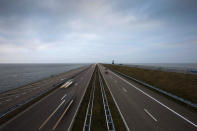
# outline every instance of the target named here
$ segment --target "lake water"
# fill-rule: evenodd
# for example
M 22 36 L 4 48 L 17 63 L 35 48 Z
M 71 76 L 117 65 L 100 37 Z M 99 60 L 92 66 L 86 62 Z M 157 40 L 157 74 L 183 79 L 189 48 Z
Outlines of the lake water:
M 69 71 L 70 70 L 78 68 L 88 64 L 0 64 L 0 92 L 2 92 L 19 87 L 23 85 L 37 81 L 51 76 L 52 75 L 54 75 Z

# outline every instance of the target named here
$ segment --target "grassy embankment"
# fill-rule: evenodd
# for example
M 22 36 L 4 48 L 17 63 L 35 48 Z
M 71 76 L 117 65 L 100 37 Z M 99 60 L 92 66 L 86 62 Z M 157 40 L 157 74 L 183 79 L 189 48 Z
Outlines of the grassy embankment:
M 104 66 L 112 70 L 118 71 L 130 76 L 134 77 L 134 78 L 149 84 L 166 91 L 175 95 L 183 98 L 192 102 L 197 103 L 197 75 L 187 74 L 171 72 L 167 72 L 154 70 L 144 69 L 134 67 L 118 66 L 119 65 L 104 64 Z
M 92 121 L 91 130 L 96 131 L 103 131 L 107 130 L 105 117 L 104 114 L 104 109 L 102 99 L 101 89 L 100 87 L 97 69 L 98 69 L 96 66 L 96 72 L 95 70 L 96 75 L 96 79 L 94 97 L 94 101 L 92 117 Z M 80 107 L 74 123 L 72 131 L 79 131 L 83 129 L 84 119 L 85 121 L 85 115 L 87 107 L 89 100 L 91 90 L 93 82 L 93 79 L 92 79 L 88 87 L 85 95 Z M 116 130 L 122 131 L 126 131 L 124 125 L 117 109 L 109 92 L 107 88 L 105 87 L 106 94 L 108 99 L 108 101 L 111 111 L 115 126 Z

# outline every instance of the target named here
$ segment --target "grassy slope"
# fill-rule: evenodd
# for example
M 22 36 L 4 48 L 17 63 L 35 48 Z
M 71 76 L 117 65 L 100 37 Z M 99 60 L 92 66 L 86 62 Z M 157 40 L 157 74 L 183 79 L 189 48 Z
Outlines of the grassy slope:
M 182 73 L 168 72 L 154 70 L 144 69 L 133 67 L 126 67 L 122 66 L 105 64 L 104 66 L 108 67 L 110 69 L 118 71 L 131 76 L 137 79 L 162 89 L 166 91 L 181 97 L 191 101 L 195 103 L 197 103 L 197 75 L 185 74 Z

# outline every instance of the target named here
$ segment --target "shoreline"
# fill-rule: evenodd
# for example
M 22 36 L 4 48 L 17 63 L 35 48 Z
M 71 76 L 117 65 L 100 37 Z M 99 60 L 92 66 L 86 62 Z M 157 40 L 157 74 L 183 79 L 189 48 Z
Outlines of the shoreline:
M 17 87 L 17 85 L 15 86 L 13 85 L 9 87 L 5 86 L 6 87 L 2 86 L 0 87 L 4 89 L 0 90 L 0 95 L 9 91 L 19 89 L 17 88 L 21 88 L 29 85 L 34 84 L 38 82 L 39 82 L 52 78 L 63 74 L 73 70 L 87 66 L 89 65 L 83 65 L 81 66 L 69 69 L 66 69 L 65 67 L 65 71 L 58 73 L 59 72 L 52 74 L 47 75 L 49 76 L 44 76 L 38 79 L 33 80 L 33 79 L 29 81 L 27 80 L 23 82 L 21 82 Z M 25 79 L 21 77 L 21 81 L 23 79 Z M 17 80 L 16 82 L 18 82 Z
M 17 88 L 9 89 L 5 91 L 0 92 L 0 96 L 10 91 L 20 90 L 18 89 L 23 88 L 24 88 L 28 86 L 32 86 L 31 85 L 33 86 L 35 84 L 39 84 L 41 82 L 48 81 L 46 80 L 53 79 L 55 77 L 60 77 L 66 73 L 72 72 L 72 71 L 80 69 L 86 67 L 86 66 L 87 65 L 83 66 L 73 69 L 69 70 L 65 72 L 60 73 L 48 76 L 48 77 L 43 78 L 39 80 L 36 80 L 32 82 L 25 84 L 21 86 L 15 87 Z M 9 96 L 9 95 L 10 94 L 6 95 Z

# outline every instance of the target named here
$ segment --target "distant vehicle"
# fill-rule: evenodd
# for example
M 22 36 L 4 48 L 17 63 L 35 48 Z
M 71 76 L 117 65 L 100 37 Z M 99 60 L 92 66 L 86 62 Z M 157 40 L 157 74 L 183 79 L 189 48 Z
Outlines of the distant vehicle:
M 72 79 L 70 80 L 69 80 L 63 84 L 60 88 L 66 88 L 73 84 L 74 82 L 74 80 Z
M 105 74 L 108 74 L 108 71 L 105 71 Z

